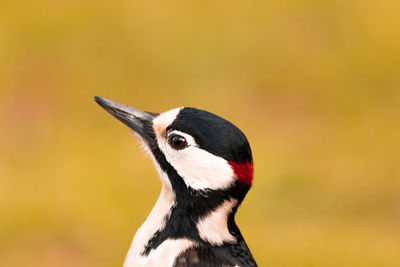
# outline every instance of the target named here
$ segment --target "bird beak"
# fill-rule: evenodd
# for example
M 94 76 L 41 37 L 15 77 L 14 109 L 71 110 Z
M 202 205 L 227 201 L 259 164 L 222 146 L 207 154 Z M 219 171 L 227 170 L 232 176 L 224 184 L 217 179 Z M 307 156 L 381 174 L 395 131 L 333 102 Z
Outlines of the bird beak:
M 151 114 L 117 102 L 104 98 L 95 95 L 94 100 L 108 112 L 123 123 L 133 130 L 143 138 L 146 140 L 150 138 L 148 134 L 152 123 L 152 121 L 155 117 L 155 114 Z

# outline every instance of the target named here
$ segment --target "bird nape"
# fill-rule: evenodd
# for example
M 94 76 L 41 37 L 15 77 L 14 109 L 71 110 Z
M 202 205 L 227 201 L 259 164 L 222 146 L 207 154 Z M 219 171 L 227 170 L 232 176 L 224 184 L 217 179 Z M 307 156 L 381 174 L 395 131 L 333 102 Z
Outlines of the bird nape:
M 244 134 L 230 122 L 212 113 L 194 108 L 178 108 L 159 114 L 144 112 L 117 102 L 96 96 L 95 101 L 113 116 L 128 126 L 135 132 L 153 161 L 162 182 L 162 187 L 160 195 L 150 214 L 135 235 L 125 260 L 124 267 L 139 266 L 257 266 L 255 261 L 235 221 L 235 213 L 251 186 L 253 179 L 253 161 L 250 146 Z

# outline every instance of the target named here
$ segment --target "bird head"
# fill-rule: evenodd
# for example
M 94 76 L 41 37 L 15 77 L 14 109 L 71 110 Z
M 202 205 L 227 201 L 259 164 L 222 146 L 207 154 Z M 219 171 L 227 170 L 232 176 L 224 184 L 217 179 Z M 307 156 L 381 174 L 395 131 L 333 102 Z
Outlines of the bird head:
M 147 151 L 152 158 L 160 175 L 163 185 L 170 187 L 175 194 L 177 199 L 188 200 L 194 195 L 205 195 L 209 192 L 222 192 L 223 199 L 233 198 L 240 204 L 252 184 L 253 178 L 253 161 L 250 146 L 245 136 L 238 128 L 228 121 L 216 115 L 206 111 L 193 108 L 178 108 L 159 114 L 141 111 L 117 102 L 96 96 L 95 101 L 112 115 L 133 130 L 142 142 Z

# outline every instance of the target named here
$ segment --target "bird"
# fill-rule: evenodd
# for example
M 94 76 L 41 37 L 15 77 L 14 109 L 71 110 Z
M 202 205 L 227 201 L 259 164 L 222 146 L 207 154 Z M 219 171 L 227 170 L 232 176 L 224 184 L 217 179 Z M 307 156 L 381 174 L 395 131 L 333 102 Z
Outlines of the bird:
M 99 96 L 94 96 L 95 101 L 108 112 L 131 129 L 143 145 L 147 153 L 153 161 L 161 180 L 161 193 L 147 218 L 137 231 L 124 261 L 123 267 L 144 266 L 168 266 L 177 267 L 188 266 L 223 267 L 238 266 L 258 266 L 235 221 L 236 211 L 252 185 L 254 169 L 252 153 L 248 140 L 241 130 L 230 122 L 208 111 L 190 107 L 180 107 L 161 113 L 146 112 Z

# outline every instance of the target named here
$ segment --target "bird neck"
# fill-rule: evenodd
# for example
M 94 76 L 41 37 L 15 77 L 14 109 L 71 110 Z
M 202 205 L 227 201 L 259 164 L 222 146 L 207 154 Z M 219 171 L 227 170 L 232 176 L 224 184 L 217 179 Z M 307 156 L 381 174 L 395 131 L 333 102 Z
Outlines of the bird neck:
M 131 257 L 140 257 L 145 248 L 149 241 L 159 230 L 164 228 L 166 223 L 166 218 L 168 217 L 174 204 L 175 196 L 170 186 L 162 185 L 161 192 L 155 204 L 150 213 L 144 222 L 139 228 L 136 233 L 133 239 L 132 243 L 128 252 L 127 258 Z
M 135 255 L 139 257 L 145 257 L 155 250 L 166 240 L 172 240 L 185 239 L 200 244 L 208 244 L 212 246 L 220 246 L 226 244 L 231 244 L 244 241 L 234 219 L 236 211 L 242 200 L 241 195 L 236 192 L 241 190 L 232 189 L 200 191 L 187 188 L 174 188 L 169 184 L 163 183 L 162 189 L 158 199 L 148 217 L 136 233 L 129 251 L 127 255 Z
M 142 252 L 142 255 L 146 256 L 153 250 L 157 249 L 163 242 L 169 239 L 177 240 L 182 239 L 189 240 L 199 244 L 207 243 L 213 246 L 219 246 L 228 243 L 235 243 L 242 238 L 238 229 L 234 221 L 234 215 L 238 205 L 238 201 L 223 194 L 215 191 L 209 192 L 192 192 L 188 195 L 182 194 L 177 194 L 172 197 L 166 198 L 170 201 L 172 198 L 174 203 L 169 202 L 168 205 L 163 204 L 166 197 L 162 191 L 160 197 L 148 218 L 144 224 L 138 232 L 149 228 L 146 224 L 153 224 L 152 219 L 154 219 L 153 214 L 158 214 L 158 227 L 152 228 L 153 234 L 149 239 Z M 168 191 L 170 195 L 178 192 Z M 169 211 L 166 207 L 170 207 Z

